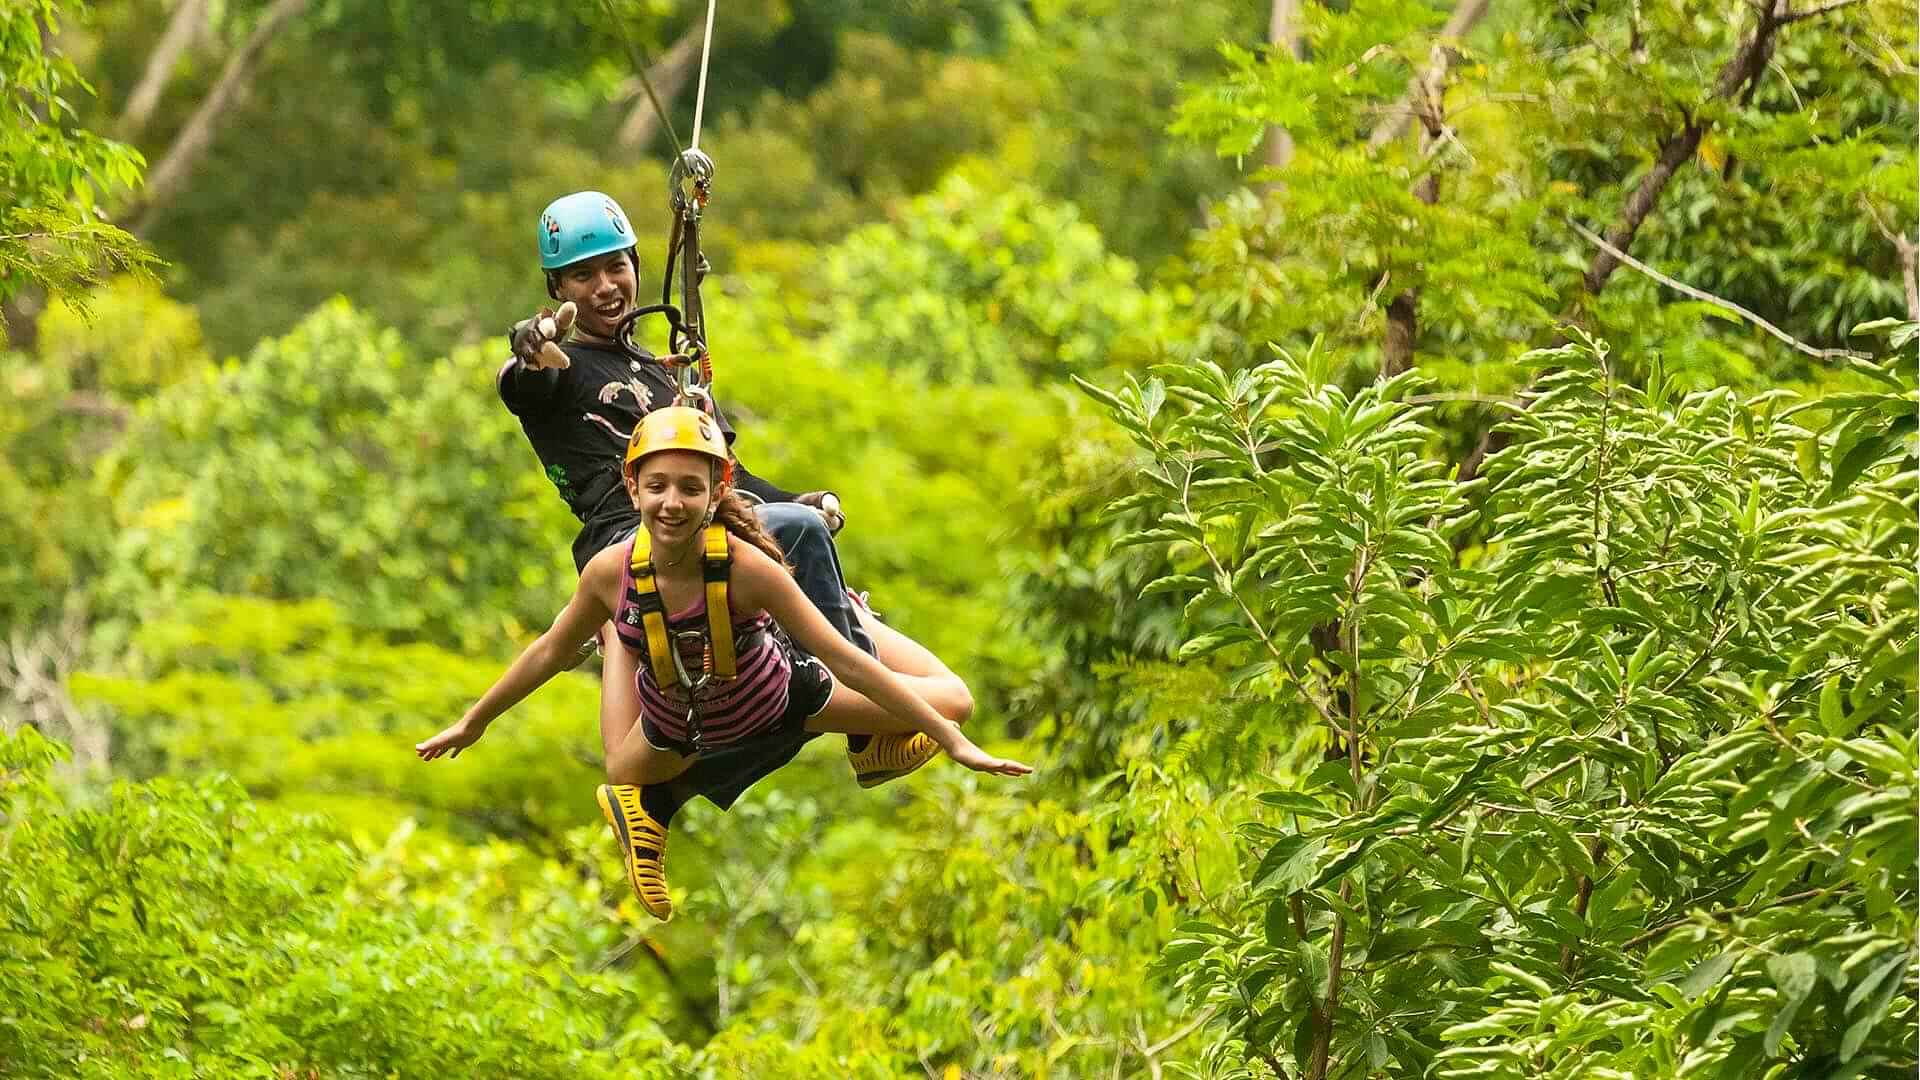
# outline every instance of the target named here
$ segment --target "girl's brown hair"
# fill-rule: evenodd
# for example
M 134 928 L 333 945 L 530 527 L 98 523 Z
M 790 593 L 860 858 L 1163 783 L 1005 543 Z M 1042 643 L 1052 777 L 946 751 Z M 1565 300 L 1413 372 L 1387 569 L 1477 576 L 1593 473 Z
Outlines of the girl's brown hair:
M 714 520 L 718 521 L 731 533 L 745 540 L 761 550 L 792 574 L 792 568 L 786 561 L 779 543 L 764 527 L 745 499 L 733 490 L 728 490 L 720 499 L 715 509 Z

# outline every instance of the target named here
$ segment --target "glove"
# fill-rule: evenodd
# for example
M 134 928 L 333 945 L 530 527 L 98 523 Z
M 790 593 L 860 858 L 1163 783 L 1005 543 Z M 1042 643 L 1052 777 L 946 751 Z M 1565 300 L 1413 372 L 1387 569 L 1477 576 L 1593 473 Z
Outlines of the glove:
M 795 496 L 795 502 L 814 508 L 826 524 L 831 535 L 837 535 L 845 525 L 846 518 L 836 494 L 830 491 L 816 491 Z
M 564 369 L 570 366 L 570 360 L 556 343 L 570 333 L 576 317 L 576 305 L 570 301 L 562 304 L 557 311 L 549 312 L 543 309 L 537 316 L 515 323 L 510 332 L 512 354 L 524 364 L 537 371 L 549 368 Z

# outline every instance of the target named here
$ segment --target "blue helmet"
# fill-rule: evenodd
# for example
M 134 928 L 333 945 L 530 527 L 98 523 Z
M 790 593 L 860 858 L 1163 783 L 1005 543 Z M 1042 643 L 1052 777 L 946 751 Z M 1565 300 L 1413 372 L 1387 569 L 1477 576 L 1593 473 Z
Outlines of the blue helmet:
M 625 213 L 611 197 L 596 191 L 580 191 L 562 197 L 550 203 L 540 218 L 538 239 L 542 270 L 556 270 L 587 258 L 635 247 L 636 243 L 632 228 Z

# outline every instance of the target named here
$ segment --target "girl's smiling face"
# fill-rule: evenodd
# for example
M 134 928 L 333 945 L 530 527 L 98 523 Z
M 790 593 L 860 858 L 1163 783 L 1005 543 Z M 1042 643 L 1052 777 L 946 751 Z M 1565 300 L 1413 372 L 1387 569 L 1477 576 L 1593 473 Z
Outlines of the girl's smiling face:
M 647 455 L 627 476 L 628 489 L 656 548 L 681 545 L 697 533 L 706 522 L 708 511 L 718 497 L 714 484 L 714 462 L 708 456 L 690 451 L 668 450 Z

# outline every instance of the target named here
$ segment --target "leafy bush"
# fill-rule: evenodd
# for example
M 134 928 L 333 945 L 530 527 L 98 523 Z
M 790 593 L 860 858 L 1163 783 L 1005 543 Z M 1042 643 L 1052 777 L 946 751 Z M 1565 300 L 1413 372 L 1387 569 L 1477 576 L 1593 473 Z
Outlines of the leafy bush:
M 433 362 L 413 358 L 394 336 L 338 300 L 319 309 L 286 338 L 262 343 L 248 358 L 175 385 L 142 405 L 136 424 L 102 469 L 102 495 L 117 511 L 112 560 L 95 594 L 111 617 L 165 608 L 193 590 L 335 601 L 358 626 L 430 640 L 474 645 L 516 639 L 526 626 L 544 625 L 572 589 L 572 572 L 563 547 L 572 521 L 549 491 L 516 424 L 491 391 L 492 359 L 473 349 Z
M 378 836 L 407 816 L 478 839 L 493 833 L 547 846 L 592 814 L 591 789 L 602 780 L 597 725 L 598 679 L 564 676 L 490 730 L 481 765 L 427 769 L 410 754 L 410 745 L 455 719 L 499 676 L 499 661 L 461 657 L 428 644 L 395 645 L 350 629 L 338 608 L 324 601 L 283 603 L 251 598 L 193 594 L 182 599 L 172 614 L 147 618 L 131 642 L 133 652 L 118 672 L 78 674 L 71 682 L 75 700 L 111 710 L 120 768 L 137 774 L 231 775 L 256 796 L 295 809 L 326 811 L 345 826 Z
M 1914 1069 L 1915 689 L 1915 376 L 1904 360 L 1857 367 L 1857 391 L 1801 400 L 1787 393 L 1678 392 L 1657 372 L 1644 390 L 1619 381 L 1606 345 L 1591 340 L 1534 356 L 1538 390 L 1506 421 L 1516 440 L 1470 484 L 1455 484 L 1422 450 L 1434 438 L 1412 374 L 1347 393 L 1331 383 L 1323 353 L 1228 374 L 1206 362 L 1170 367 L 1116 395 L 1087 386 L 1145 452 L 1137 491 L 1114 506 L 1151 522 L 1119 542 L 1167 546 L 1174 572 L 1144 590 L 1190 597 L 1183 660 L 1223 657 L 1231 692 L 1261 703 L 1258 724 L 1296 733 L 1295 782 L 1260 794 L 1270 811 L 1240 825 L 1250 856 L 1237 907 L 1181 926 L 1163 964 L 1194 1003 L 1217 1009 L 1210 1072 L 1241 1076 L 1258 1061 L 1277 1075 L 1610 1076 L 1904 1075 Z M 1449 539 L 1478 523 L 1487 541 L 1457 560 Z M 1217 723 L 1192 737 L 1206 747 L 1234 737 Z
M 479 1075 L 549 1077 L 675 1076 L 682 1056 L 643 1015 L 625 1020 L 625 976 L 556 966 L 541 939 L 571 942 L 583 911 L 554 880 L 539 881 L 543 903 L 516 907 L 515 946 L 472 931 L 487 925 L 502 890 L 484 883 L 505 869 L 499 857 L 465 855 L 453 870 L 431 875 L 397 870 L 394 851 L 363 861 L 319 820 L 256 809 L 231 781 L 122 783 L 105 792 L 65 788 L 50 777 L 61 751 L 29 730 L 0 738 L 0 943 L 9 961 L 0 973 L 0 1064 L 8 1075 L 113 1077 L 212 1075 L 241 1077 Z
M 1057 379 L 1065 373 L 1155 356 L 1170 317 L 1163 298 L 1140 287 L 1133 263 L 1109 253 L 1097 230 L 1081 221 L 1073 206 L 1051 201 L 1035 189 L 983 176 L 978 169 L 957 171 L 932 192 L 913 201 L 894 221 L 857 230 L 826 259 L 824 344 L 840 357 L 915 372 L 935 382 Z

